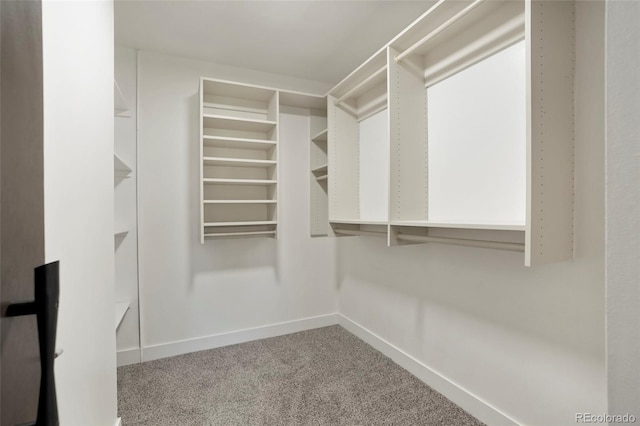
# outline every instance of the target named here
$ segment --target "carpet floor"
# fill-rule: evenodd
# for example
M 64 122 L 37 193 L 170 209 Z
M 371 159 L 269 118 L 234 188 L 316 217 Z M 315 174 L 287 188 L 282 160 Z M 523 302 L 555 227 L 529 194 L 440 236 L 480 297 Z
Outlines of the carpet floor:
M 287 425 L 483 425 L 478 420 L 398 366 L 388 358 L 339 326 L 322 328 L 118 368 L 118 408 L 124 426 Z

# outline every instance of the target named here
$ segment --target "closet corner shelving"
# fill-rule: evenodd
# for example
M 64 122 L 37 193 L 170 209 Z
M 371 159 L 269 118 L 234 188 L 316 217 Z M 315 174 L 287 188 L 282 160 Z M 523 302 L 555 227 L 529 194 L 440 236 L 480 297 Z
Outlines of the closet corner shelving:
M 131 118 L 131 113 L 128 104 L 117 82 L 114 79 L 114 117 Z M 132 172 L 131 168 L 114 152 L 113 156 L 114 166 L 114 194 L 117 188 L 117 183 L 122 179 L 129 178 Z M 114 308 L 115 322 L 115 330 L 117 331 L 130 307 L 130 302 L 126 301 L 116 303 Z M 114 250 L 117 250 L 119 244 L 128 234 L 128 230 L 124 229 L 116 229 L 114 232 L 114 240 L 115 238 Z
M 201 77 L 200 85 L 200 240 L 234 237 L 268 237 L 277 238 L 278 186 L 278 126 L 279 108 L 278 91 L 275 89 Z
M 494 248 L 524 252 L 524 265 L 532 266 L 573 259 L 573 135 L 574 1 L 559 2 L 537 1 L 441 0 L 332 89 L 328 93 L 328 206 L 331 235 L 357 235 L 388 236 L 388 244 L 443 243 Z M 515 169 L 523 183 L 505 195 L 497 186 L 456 174 L 453 179 L 458 180 L 453 202 L 429 188 L 440 164 L 429 162 L 434 146 L 447 147 L 435 134 L 434 124 L 442 125 L 442 117 L 429 121 L 438 100 L 438 91 L 455 84 L 456 97 L 471 99 L 473 88 L 461 91 L 460 76 L 481 75 L 480 69 L 507 73 L 505 80 L 491 73 L 489 81 L 515 81 L 524 101 L 508 99 L 501 105 L 525 106 L 519 114 L 523 124 L 514 139 L 501 133 L 503 145 L 518 145 L 518 154 L 508 154 L 488 135 L 473 142 L 491 144 L 497 155 L 484 154 L 490 161 L 478 160 L 473 165 L 480 173 Z M 387 108 L 385 139 L 372 144 L 363 122 Z M 492 207 L 478 210 L 454 206 L 470 204 L 463 198 L 471 192 L 478 200 L 475 205 L 486 204 Z M 376 180 L 373 170 L 388 177 L 386 181 L 374 183 L 380 195 L 377 200 L 367 185 Z M 506 70 L 502 54 L 516 54 L 518 65 Z M 385 144 L 390 156 L 383 160 L 375 151 L 377 146 Z M 447 125 L 462 129 L 464 123 L 447 114 Z M 499 128 L 501 113 L 493 111 L 490 120 Z M 386 207 L 387 213 L 372 210 L 376 205 Z M 510 163 L 503 166 L 494 162 L 498 158 Z M 471 190 L 481 185 L 482 196 Z M 481 98 L 495 100 L 494 92 Z M 510 181 L 493 177 L 493 182 Z M 503 93 L 513 93 L 501 86 Z

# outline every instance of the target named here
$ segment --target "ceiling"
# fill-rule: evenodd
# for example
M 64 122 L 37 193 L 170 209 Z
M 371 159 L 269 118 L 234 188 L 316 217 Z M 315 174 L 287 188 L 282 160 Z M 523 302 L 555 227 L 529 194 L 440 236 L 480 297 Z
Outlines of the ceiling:
M 337 83 L 431 6 L 432 1 L 248 1 L 187 1 L 183 0 L 161 1 L 120 1 L 115 2 L 115 41 L 117 45 L 152 51 L 329 83 Z

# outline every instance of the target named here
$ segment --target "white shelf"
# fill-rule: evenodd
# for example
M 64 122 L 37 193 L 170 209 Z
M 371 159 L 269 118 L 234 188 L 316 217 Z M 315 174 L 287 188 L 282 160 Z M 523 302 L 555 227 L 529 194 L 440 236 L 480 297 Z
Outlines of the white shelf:
M 124 96 L 116 81 L 114 79 L 114 115 L 120 117 L 129 117 L 131 116 L 128 105 Z
M 241 138 L 216 136 L 203 135 L 203 142 L 204 146 L 209 147 L 226 148 L 245 149 L 266 150 L 276 147 L 274 146 L 278 143 L 275 141 L 259 139 Z
M 238 232 L 216 233 L 205 233 L 203 237 L 207 238 L 234 237 L 253 236 L 258 236 L 275 235 L 277 231 L 273 230 L 271 231 L 264 231 L 242 232 Z
M 319 182 L 328 180 L 328 175 L 323 175 L 318 177 L 317 176 L 316 181 L 318 181 Z
M 270 167 L 275 166 L 278 162 L 271 160 L 259 160 L 239 158 L 215 157 L 203 157 L 203 164 L 206 166 L 216 166 L 239 167 Z
M 275 200 L 204 200 L 203 203 L 206 204 L 275 204 L 278 202 Z
M 266 133 L 272 130 L 277 125 L 276 121 L 245 118 L 232 117 L 221 115 L 203 114 L 203 123 L 205 128 L 212 128 L 216 129 L 229 130 L 253 132 Z
M 391 226 L 407 226 L 411 227 L 440 228 L 470 229 L 489 230 L 523 231 L 525 231 L 525 224 L 511 223 L 471 223 L 449 222 L 414 221 L 395 221 L 391 222 Z
M 325 142 L 327 141 L 328 129 L 324 129 L 310 139 L 313 141 L 316 142 Z
M 115 329 L 117 330 L 119 327 L 126 313 L 130 307 L 130 303 L 128 302 L 119 302 L 115 304 Z
M 322 172 L 326 173 L 328 169 L 328 164 L 325 164 L 310 170 L 314 173 L 318 173 Z
M 217 178 L 204 178 L 203 181 L 204 184 L 234 185 L 246 185 L 259 186 L 274 185 L 278 182 L 275 180 L 268 180 L 246 179 L 239 179 Z
M 118 230 L 114 231 L 114 237 L 119 238 L 123 237 L 127 235 L 129 231 L 127 230 Z
M 119 177 L 126 178 L 130 177 L 130 173 L 132 172 L 132 169 L 121 159 L 115 154 L 114 155 L 114 176 Z
M 388 222 L 384 221 L 380 221 L 358 220 L 350 220 L 346 219 L 348 220 L 330 220 L 328 221 L 332 224 L 344 224 L 365 225 L 384 225 L 384 226 L 388 225 Z
M 237 227 L 242 226 L 254 226 L 271 225 L 275 225 L 278 223 L 275 221 L 247 221 L 245 222 L 205 222 L 203 225 L 206 227 L 228 227 L 233 226 Z

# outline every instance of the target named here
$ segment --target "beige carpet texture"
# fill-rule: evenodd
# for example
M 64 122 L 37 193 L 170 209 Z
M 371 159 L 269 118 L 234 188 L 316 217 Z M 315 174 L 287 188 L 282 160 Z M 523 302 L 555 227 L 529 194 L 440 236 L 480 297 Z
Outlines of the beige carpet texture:
M 474 426 L 483 424 L 383 355 L 339 326 L 322 328 L 118 368 L 118 409 L 124 426 L 292 425 L 431 425 Z

